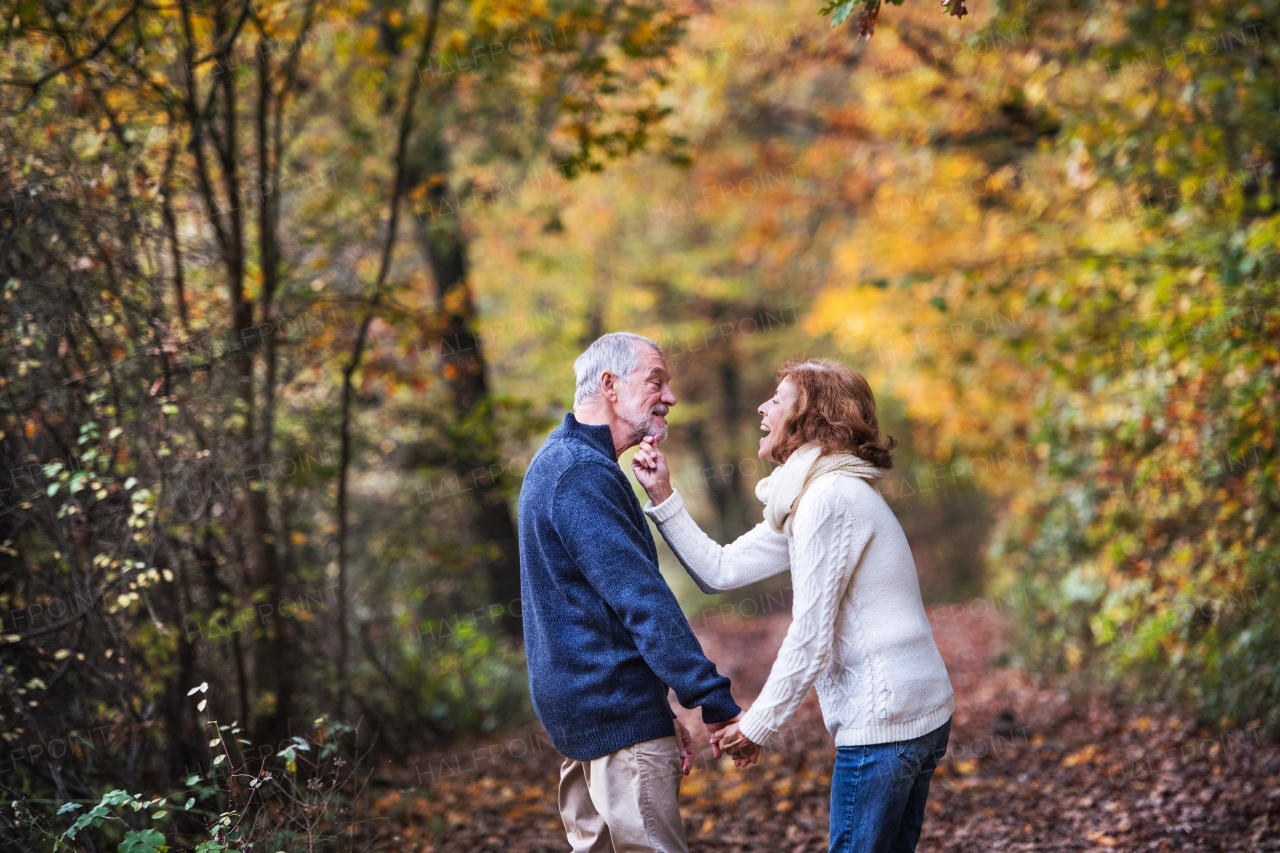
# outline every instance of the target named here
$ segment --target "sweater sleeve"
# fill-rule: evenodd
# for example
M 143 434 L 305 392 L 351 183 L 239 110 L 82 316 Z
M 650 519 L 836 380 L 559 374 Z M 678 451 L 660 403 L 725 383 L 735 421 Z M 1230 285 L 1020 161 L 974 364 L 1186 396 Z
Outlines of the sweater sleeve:
M 856 518 L 853 509 L 838 493 L 826 489 L 812 491 L 801 500 L 791 530 L 796 539 L 796 560 L 792 570 L 794 592 L 793 619 L 765 686 L 757 700 L 739 723 L 742 732 L 755 743 L 763 746 L 787 723 L 801 704 L 832 655 L 836 620 L 857 566 L 870 539 L 871 531 Z
M 650 501 L 643 510 L 657 525 L 660 532 L 685 569 L 704 593 L 716 593 L 740 588 L 786 571 L 789 567 L 788 536 L 771 529 L 766 523 L 761 523 L 727 546 L 722 546 L 705 534 L 688 513 L 678 492 L 673 491 L 672 495 L 655 508 Z
M 634 504 L 636 496 L 604 468 L 589 463 L 573 465 L 560 479 L 554 495 L 554 529 L 580 572 L 617 616 L 634 641 L 638 651 L 655 674 L 674 691 L 681 705 L 687 708 L 702 707 L 704 723 L 729 721 L 741 711 L 730 694 L 730 683 L 707 658 L 652 555 L 648 529 L 627 513 L 628 502 Z

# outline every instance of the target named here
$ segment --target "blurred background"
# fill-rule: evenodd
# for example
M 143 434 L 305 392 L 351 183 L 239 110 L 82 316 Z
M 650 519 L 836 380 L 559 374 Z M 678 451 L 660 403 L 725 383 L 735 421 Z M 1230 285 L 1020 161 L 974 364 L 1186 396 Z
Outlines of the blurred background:
M 882 490 L 910 538 L 926 603 L 998 612 L 999 662 L 1068 690 L 1155 704 L 1211 731 L 1275 732 L 1278 716 L 1277 452 L 1280 8 L 1275 2 L 971 2 L 967 17 L 912 0 L 900 6 L 774 2 L 526 0 L 182 0 L 6 1 L 0 15 L 0 461 L 0 733 L 5 738 L 0 836 L 6 849 L 159 849 L 159 844 L 250 844 L 312 849 L 299 814 L 367 845 L 402 843 L 369 827 L 372 791 L 396 787 L 405 757 L 535 727 L 521 645 L 515 503 L 529 457 L 572 404 L 572 359 L 602 332 L 629 329 L 664 346 L 677 396 L 668 446 L 676 484 L 707 531 L 725 543 L 760 521 L 757 406 L 771 395 L 779 363 L 798 355 L 840 358 L 868 377 L 898 454 Z M 787 578 L 724 599 L 702 596 L 661 543 L 665 572 L 700 635 L 710 619 L 786 618 Z M 333 813 L 316 819 L 308 782 L 332 777 Z M 422 830 L 439 845 L 452 832 L 448 819 Z M 110 789 L 132 797 L 91 808 Z M 383 769 L 359 777 L 356 757 Z

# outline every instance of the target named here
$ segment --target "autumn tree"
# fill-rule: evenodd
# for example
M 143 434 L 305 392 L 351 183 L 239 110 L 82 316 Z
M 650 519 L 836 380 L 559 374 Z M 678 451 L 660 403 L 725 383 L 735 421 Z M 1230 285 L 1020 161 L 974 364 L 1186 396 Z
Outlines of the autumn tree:
M 416 617 L 393 636 L 367 618 L 360 594 L 394 577 L 364 543 L 399 537 L 409 562 L 434 567 L 431 548 L 457 547 L 460 575 L 476 564 L 489 567 L 490 596 L 509 594 L 516 574 L 507 492 L 493 491 L 468 532 L 447 526 L 392 529 L 376 514 L 359 518 L 359 558 L 348 548 L 349 489 L 367 447 L 383 444 L 365 413 L 371 382 L 426 392 L 411 405 L 426 433 L 403 440 L 427 465 L 470 471 L 502 454 L 473 325 L 478 320 L 466 287 L 466 220 L 430 212 L 466 192 L 456 150 L 493 145 L 492 155 L 522 170 L 550 162 L 562 181 L 650 144 L 665 148 L 652 98 L 662 80 L 650 73 L 678 34 L 678 18 L 646 4 L 574 4 L 519 12 L 440 2 L 370 9 L 352 17 L 333 4 L 184 3 L 162 7 L 112 2 L 70 14 L 60 6 L 36 5 L 6 16 L 4 85 L 3 404 L 0 443 L 7 473 L 0 520 L 4 580 L 5 732 L 36 747 L 97 724 L 114 733 L 98 753 L 26 767 L 20 778 L 64 798 L 84 795 L 109 771 L 138 789 L 143 778 L 172 780 L 210 755 L 188 689 L 204 680 L 217 686 L 204 700 L 219 719 L 240 720 L 254 746 L 280 742 L 302 713 L 344 697 L 395 737 L 444 738 L 522 707 L 523 677 L 507 651 L 487 652 L 489 707 L 477 712 L 473 687 L 455 684 L 444 661 L 456 650 L 421 642 Z M 427 589 L 397 590 L 421 617 L 476 603 Z M 496 48 L 530 33 L 549 33 L 530 52 Z M 391 672 L 384 662 L 400 653 L 403 633 L 413 661 Z M 418 352 L 449 352 L 426 378 Z M 414 244 L 431 263 L 431 287 L 418 275 Z M 484 63 L 444 76 L 467 51 L 476 62 Z M 475 655 L 486 640 L 471 638 L 463 652 Z

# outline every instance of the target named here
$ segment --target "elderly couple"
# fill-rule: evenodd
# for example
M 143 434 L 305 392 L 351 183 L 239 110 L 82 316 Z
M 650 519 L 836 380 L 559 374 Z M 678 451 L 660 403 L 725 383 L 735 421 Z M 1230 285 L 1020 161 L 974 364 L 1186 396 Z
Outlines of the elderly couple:
M 750 765 L 816 686 L 825 723 L 838 749 L 831 786 L 830 850 L 866 853 L 913 851 L 920 835 L 930 781 L 947 744 L 954 705 L 951 685 L 922 603 L 914 562 L 902 529 L 874 484 L 892 464 L 893 439 L 880 436 L 873 394 L 860 374 L 828 360 L 789 362 L 778 371 L 777 391 L 758 410 L 762 417 L 759 457 L 780 464 L 755 490 L 764 504 L 764 522 L 728 546 L 720 546 L 699 528 L 672 487 L 661 443 L 667 435 L 666 413 L 676 402 L 662 350 L 645 337 L 619 332 L 598 338 L 575 362 L 575 406 L 535 455 L 524 478 L 519 505 L 523 616 L 531 692 L 536 712 L 564 760 L 559 783 L 559 808 L 574 853 L 688 850 L 678 803 L 679 779 L 693 768 L 693 741 L 668 704 L 669 687 L 686 709 L 700 706 L 715 756 L 726 754 L 739 766 Z M 761 695 L 745 714 L 731 696 L 729 680 L 707 659 L 661 574 L 647 515 L 703 592 L 728 592 L 789 570 L 794 592 L 793 619 Z M 651 500 L 642 508 L 618 461 L 623 451 L 638 445 L 631 468 Z

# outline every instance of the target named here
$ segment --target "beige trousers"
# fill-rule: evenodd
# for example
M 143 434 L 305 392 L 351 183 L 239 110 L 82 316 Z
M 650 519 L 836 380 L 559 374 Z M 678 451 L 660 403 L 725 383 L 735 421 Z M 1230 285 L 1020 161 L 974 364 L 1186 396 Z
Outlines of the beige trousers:
M 559 807 L 573 853 L 687 853 L 687 843 L 678 805 L 681 765 L 676 737 L 670 736 L 642 742 L 590 761 L 565 760 L 562 766 L 559 790 Z

